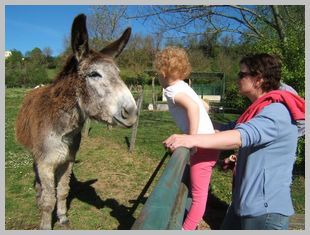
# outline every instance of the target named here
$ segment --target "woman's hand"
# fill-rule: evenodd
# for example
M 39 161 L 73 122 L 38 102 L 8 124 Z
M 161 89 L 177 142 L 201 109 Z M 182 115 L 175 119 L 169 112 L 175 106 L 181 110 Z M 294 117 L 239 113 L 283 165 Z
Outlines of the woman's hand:
M 188 148 L 196 147 L 200 148 L 211 149 L 225 150 L 236 149 L 240 148 L 242 144 L 241 139 L 241 133 L 237 130 L 229 130 L 227 131 L 223 131 L 212 134 L 207 134 L 187 135 L 183 135 L 175 134 L 166 139 L 163 143 L 166 148 L 172 151 L 181 146 Z
M 164 141 L 163 142 L 163 146 L 164 144 L 165 148 L 171 150 L 169 151 L 173 151 L 177 148 L 183 146 L 181 147 L 191 148 L 195 146 L 191 143 L 193 142 L 192 140 L 193 136 L 183 134 L 183 135 L 178 134 L 174 134 L 169 137 Z

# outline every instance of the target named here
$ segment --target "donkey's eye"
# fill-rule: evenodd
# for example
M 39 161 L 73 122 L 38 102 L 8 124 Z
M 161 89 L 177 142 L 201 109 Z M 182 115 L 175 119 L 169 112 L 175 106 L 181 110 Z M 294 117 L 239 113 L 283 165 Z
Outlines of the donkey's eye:
M 94 78 L 98 77 L 102 77 L 98 72 L 94 71 L 90 73 L 89 72 L 88 77 Z

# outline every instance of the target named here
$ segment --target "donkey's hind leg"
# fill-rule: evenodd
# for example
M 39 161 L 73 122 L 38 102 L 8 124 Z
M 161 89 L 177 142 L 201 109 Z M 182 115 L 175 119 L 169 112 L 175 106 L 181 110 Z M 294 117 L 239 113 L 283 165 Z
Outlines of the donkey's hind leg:
M 69 193 L 70 188 L 69 183 L 72 170 L 73 162 L 67 162 L 62 165 L 58 168 L 56 173 L 57 187 L 57 216 L 59 220 L 60 225 L 64 226 L 66 228 L 70 228 L 69 221 L 67 217 L 67 209 L 66 200 Z
M 37 167 L 38 173 L 40 177 L 42 190 L 41 201 L 41 218 L 40 229 L 51 229 L 52 221 L 52 213 L 55 207 L 56 202 L 55 191 L 54 168 L 52 165 L 46 164 L 41 162 L 37 164 Z

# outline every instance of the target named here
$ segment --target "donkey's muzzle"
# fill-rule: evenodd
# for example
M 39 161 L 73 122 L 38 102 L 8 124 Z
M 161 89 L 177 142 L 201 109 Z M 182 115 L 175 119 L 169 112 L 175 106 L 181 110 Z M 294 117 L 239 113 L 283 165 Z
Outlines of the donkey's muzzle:
M 138 115 L 138 111 L 136 106 L 129 106 L 131 107 L 125 106 L 127 107 L 122 107 L 121 111 L 119 116 L 114 116 L 114 119 L 120 124 L 128 128 L 133 126 L 137 119 Z

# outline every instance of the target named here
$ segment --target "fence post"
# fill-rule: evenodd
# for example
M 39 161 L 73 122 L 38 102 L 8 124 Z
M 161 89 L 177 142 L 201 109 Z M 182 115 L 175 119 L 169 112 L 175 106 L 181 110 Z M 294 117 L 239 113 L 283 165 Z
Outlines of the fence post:
M 141 89 L 137 103 L 138 115 L 137 119 L 133 127 L 130 141 L 129 152 L 131 153 L 133 150 L 135 145 L 136 139 L 138 128 L 140 113 L 142 108 L 143 100 L 144 91 L 142 87 Z
M 154 110 L 157 110 L 157 96 L 155 86 L 155 78 L 153 75 L 152 80 L 152 101 Z
M 184 172 L 189 160 L 189 149 L 181 147 L 174 151 L 167 165 L 153 191 L 146 202 L 139 216 L 136 220 L 131 229 L 134 230 L 154 230 L 181 229 L 185 210 L 186 202 L 188 195 L 188 189 L 184 182 Z M 185 172 L 188 176 L 188 172 Z
M 90 126 L 90 122 L 91 122 L 89 118 L 88 117 L 85 121 L 84 125 L 83 130 L 82 136 L 84 137 L 88 137 L 89 136 Z

